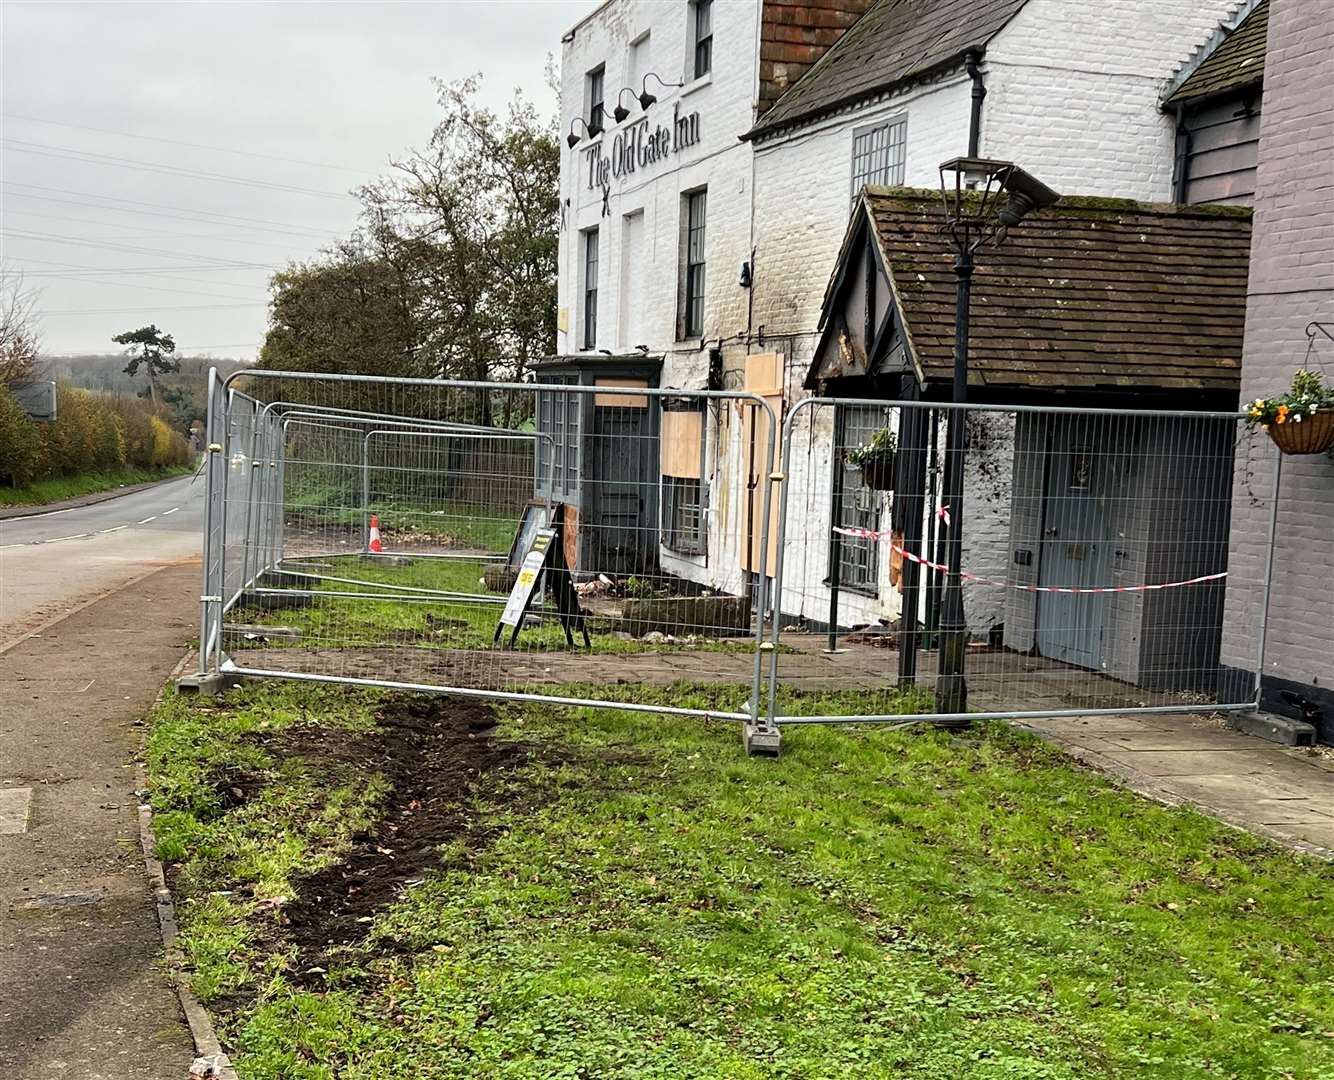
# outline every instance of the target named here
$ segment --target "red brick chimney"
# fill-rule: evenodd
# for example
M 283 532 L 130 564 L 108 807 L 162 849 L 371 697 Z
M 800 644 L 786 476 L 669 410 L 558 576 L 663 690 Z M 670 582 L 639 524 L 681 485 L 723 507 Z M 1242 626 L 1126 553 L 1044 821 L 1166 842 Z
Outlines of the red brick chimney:
M 757 118 L 764 115 L 780 96 L 822 57 L 876 0 L 763 0 L 760 45 L 760 80 Z

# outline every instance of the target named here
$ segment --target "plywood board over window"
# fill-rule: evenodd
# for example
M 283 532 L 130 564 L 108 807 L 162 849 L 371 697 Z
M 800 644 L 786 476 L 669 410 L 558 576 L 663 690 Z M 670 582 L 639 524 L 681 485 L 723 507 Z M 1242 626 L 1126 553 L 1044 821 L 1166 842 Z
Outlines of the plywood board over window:
M 777 541 L 778 489 L 775 484 L 770 495 L 770 529 L 766 553 L 761 551 L 764 515 L 764 492 L 767 486 L 767 459 L 771 425 L 768 413 L 763 409 L 743 402 L 743 451 L 746 456 L 748 532 L 745 547 L 745 570 L 772 577 L 776 571 Z M 762 397 L 772 410 L 776 422 L 781 423 L 783 412 L 783 360 L 779 353 L 747 355 L 745 366 L 745 391 Z M 779 446 L 775 443 L 774 469 L 778 467 Z
M 614 407 L 643 409 L 648 407 L 648 398 L 644 395 L 621 393 L 607 393 L 599 392 L 594 394 L 594 405 L 601 407 Z M 649 385 L 646 379 L 603 377 L 594 381 L 597 387 L 636 389 L 645 389 Z
M 692 479 L 701 479 L 701 458 L 703 442 L 703 422 L 704 414 L 701 410 L 665 411 L 662 420 L 662 471 L 663 475 Z

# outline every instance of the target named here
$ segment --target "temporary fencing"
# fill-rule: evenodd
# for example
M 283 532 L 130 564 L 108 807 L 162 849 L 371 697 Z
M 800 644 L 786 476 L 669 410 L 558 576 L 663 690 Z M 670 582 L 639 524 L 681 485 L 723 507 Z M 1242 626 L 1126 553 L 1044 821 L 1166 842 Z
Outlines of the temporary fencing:
M 214 464 L 211 468 L 206 543 L 210 580 L 222 574 L 226 588 L 205 588 L 204 632 L 210 669 L 225 674 L 300 678 L 732 718 L 764 727 L 761 658 L 768 575 L 754 566 L 768 551 L 777 425 L 767 402 L 746 393 L 666 391 L 623 376 L 580 385 L 559 372 L 525 385 L 246 371 L 211 393 Z M 604 693 L 644 663 L 652 667 L 651 682 L 709 681 L 719 658 L 743 693 L 720 709 Z M 232 543 L 232 520 L 246 523 L 241 547 Z M 382 550 L 369 547 L 374 518 Z
M 1254 685 L 1239 687 L 1220 660 L 1236 445 L 1244 434 L 1238 413 L 971 405 L 811 397 L 797 404 L 785 419 L 782 466 L 786 481 L 778 528 L 779 560 L 773 642 L 796 630 L 824 632 L 829 655 L 879 656 L 878 677 L 866 683 L 880 703 L 854 716 L 777 717 L 778 722 L 904 721 L 925 708 L 936 721 L 1254 708 Z M 967 712 L 951 712 L 929 698 L 942 672 L 943 611 L 950 582 L 950 545 L 957 538 L 961 547 L 958 581 L 968 641 L 959 673 L 967 684 Z M 952 415 L 963 425 L 963 498 L 951 506 L 945 480 L 950 465 L 945 434 Z M 782 684 L 789 657 L 775 650 L 770 666 L 770 690 Z M 1246 443 L 1259 469 L 1272 468 L 1271 449 Z
M 534 383 L 513 384 L 254 371 L 209 380 L 209 479 L 201 640 L 206 672 L 327 681 L 740 720 L 759 746 L 785 724 L 854 721 L 909 722 L 1253 708 L 1255 686 L 1240 685 L 1220 659 L 1233 479 L 1240 433 L 1237 414 L 1000 406 L 822 398 L 799 401 L 779 424 L 769 399 L 745 392 L 667 390 L 611 365 L 594 375 L 540 367 Z M 959 670 L 941 659 L 953 566 L 957 565 L 967 644 Z M 794 694 L 860 690 L 855 710 L 817 718 L 788 707 Z M 962 500 L 945 495 L 950 415 L 964 425 Z M 735 684 L 718 708 L 692 698 L 687 690 L 634 691 L 683 683 Z M 966 682 L 967 712 L 932 703 L 942 671 Z M 1273 467 L 1269 449 L 1245 443 L 1257 472 Z

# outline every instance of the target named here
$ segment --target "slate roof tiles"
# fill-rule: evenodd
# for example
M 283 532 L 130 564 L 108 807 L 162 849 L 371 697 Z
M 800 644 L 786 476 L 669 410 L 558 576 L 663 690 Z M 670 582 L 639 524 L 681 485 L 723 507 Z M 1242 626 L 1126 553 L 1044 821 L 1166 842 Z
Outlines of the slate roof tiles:
M 1186 207 L 1117 200 L 1068 198 L 1013 227 L 1002 245 L 979 248 L 971 298 L 970 385 L 1083 389 L 1144 388 L 1237 391 L 1239 382 L 1251 231 L 1251 211 L 1232 207 Z M 867 188 L 861 210 L 871 216 L 883 260 L 890 271 L 915 355 L 928 380 L 951 378 L 955 295 L 951 238 L 941 231 L 940 193 L 909 189 Z
M 809 121 L 843 106 L 895 88 L 897 84 L 924 76 L 958 62 L 970 48 L 982 49 L 1024 5 L 1025 0 L 878 0 L 800 80 L 787 91 L 745 136 L 757 140 L 795 123 Z

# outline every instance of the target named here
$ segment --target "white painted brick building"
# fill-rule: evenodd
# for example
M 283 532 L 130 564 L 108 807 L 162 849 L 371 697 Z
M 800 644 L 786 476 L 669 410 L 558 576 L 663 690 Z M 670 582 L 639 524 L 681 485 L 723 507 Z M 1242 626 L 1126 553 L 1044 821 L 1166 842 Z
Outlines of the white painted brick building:
M 1158 102 L 1174 71 L 1230 15 L 1238 0 L 1120 0 L 1109 6 L 1068 0 L 997 0 L 910 5 L 879 0 L 846 31 L 814 31 L 834 7 L 852 23 L 867 0 L 716 0 L 710 5 L 711 61 L 707 75 L 694 76 L 698 4 L 687 0 L 610 0 L 566 34 L 562 52 L 561 119 L 580 140 L 562 156 L 558 354 L 632 353 L 639 345 L 662 359 L 661 386 L 705 389 L 711 348 L 722 352 L 724 387 L 747 387 L 747 357 L 778 355 L 778 388 L 754 381 L 769 364 L 753 365 L 751 386 L 782 392 L 779 407 L 787 412 L 803 395 L 821 303 L 860 181 L 936 187 L 938 163 L 968 150 L 972 85 L 962 63 L 965 51 L 976 49 L 987 93 L 980 124 L 980 154 L 1013 160 L 1064 193 L 1166 202 L 1172 194 L 1174 129 Z M 708 554 L 683 557 L 663 548 L 664 569 L 731 591 L 743 589 L 747 574 L 740 506 L 746 481 L 736 417 L 724 417 L 708 451 Z M 599 180 L 589 163 L 615 160 L 617 144 L 639 128 L 672 130 L 678 117 L 698 117 L 698 142 L 673 146 L 661 159 Z M 703 320 L 685 327 L 689 195 L 705 191 Z M 900 604 L 882 557 L 871 589 L 845 595 L 839 622 L 846 625 L 894 617 Z M 819 621 L 827 610 L 827 559 L 805 551 L 792 586 L 802 615 Z M 828 430 L 802 434 L 811 451 L 791 472 L 791 490 L 819 491 L 832 461 Z M 1007 510 L 969 483 L 969 531 L 1001 529 Z M 784 41 L 793 41 L 808 72 L 777 96 L 773 84 Z M 859 175 L 853 145 L 880 130 L 893 147 Z M 982 630 L 1000 617 L 1001 600 L 973 600 L 969 621 Z M 814 498 L 803 509 L 809 534 L 827 528 L 831 507 Z M 966 557 L 975 572 L 1004 577 L 1006 566 L 987 566 L 966 533 Z M 605 103 L 605 131 L 587 137 L 592 94 Z M 596 332 L 589 337 L 586 268 L 595 266 Z M 646 81 L 657 100 L 644 111 L 634 100 L 650 71 L 677 89 Z M 617 97 L 631 112 L 621 124 L 611 120 Z M 750 264 L 751 289 L 738 285 L 742 263 Z

